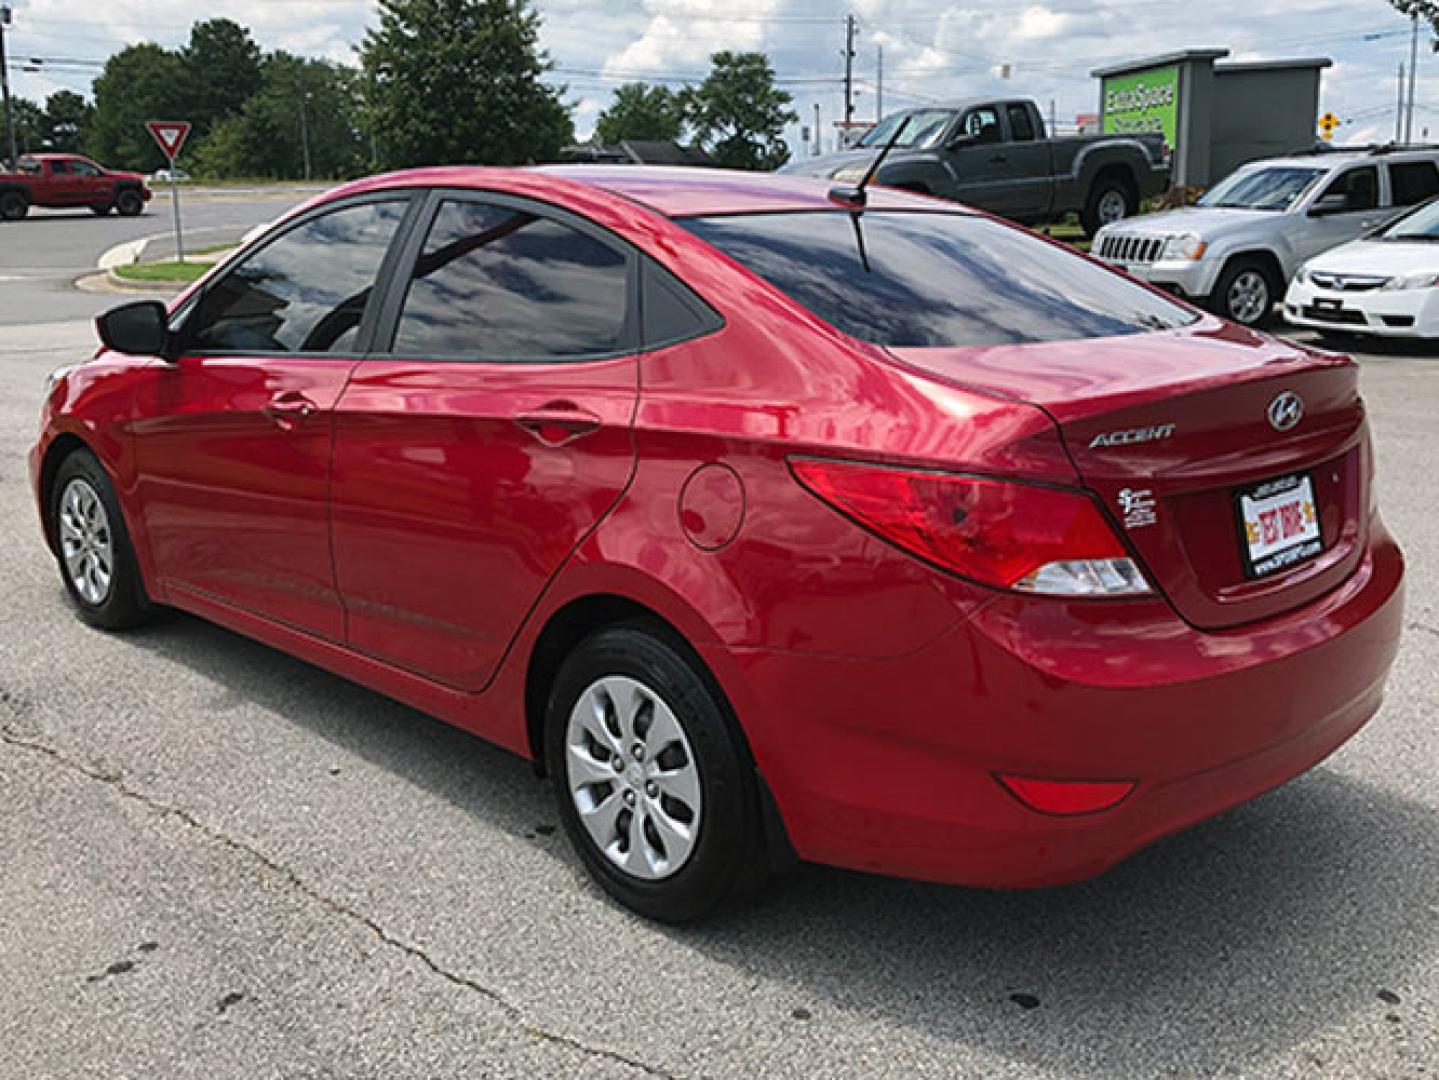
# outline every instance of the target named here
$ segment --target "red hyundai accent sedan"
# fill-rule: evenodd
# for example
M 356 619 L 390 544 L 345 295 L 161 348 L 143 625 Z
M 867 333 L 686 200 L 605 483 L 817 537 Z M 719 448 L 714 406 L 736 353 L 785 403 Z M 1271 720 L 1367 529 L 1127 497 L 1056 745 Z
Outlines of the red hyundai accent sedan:
M 47 539 L 79 616 L 106 629 L 135 626 L 163 605 L 190 611 L 356 680 L 533 759 L 552 777 L 563 824 L 588 870 L 620 901 L 656 919 L 691 920 L 750 892 L 787 858 L 978 887 L 1030 887 L 1085 879 L 1155 840 L 1279 785 L 1324 759 L 1375 714 L 1401 632 L 1403 559 L 1375 510 L 1371 446 L 1354 363 L 1222 323 L 1019 228 L 927 198 L 875 189 L 864 204 L 805 179 L 626 167 L 408 172 L 351 184 L 309 203 L 241 250 L 173 305 L 131 304 L 99 320 L 104 350 L 53 378 L 31 466 Z

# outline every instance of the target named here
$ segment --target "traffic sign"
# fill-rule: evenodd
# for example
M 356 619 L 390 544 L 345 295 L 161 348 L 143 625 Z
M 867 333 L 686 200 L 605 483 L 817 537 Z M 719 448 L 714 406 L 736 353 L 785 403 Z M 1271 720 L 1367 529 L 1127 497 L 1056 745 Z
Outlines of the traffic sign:
M 182 121 L 148 121 L 146 127 L 172 166 L 180 153 L 192 128 L 191 123 Z
M 1318 125 L 1324 140 L 1331 141 L 1336 130 L 1341 124 L 1340 119 L 1331 111 L 1323 115 L 1319 120 Z
M 148 121 L 145 126 L 168 160 L 170 167 L 170 188 L 176 238 L 177 255 L 179 262 L 184 263 L 185 257 L 178 182 L 175 172 L 175 163 L 192 128 L 192 123 L 184 121 Z

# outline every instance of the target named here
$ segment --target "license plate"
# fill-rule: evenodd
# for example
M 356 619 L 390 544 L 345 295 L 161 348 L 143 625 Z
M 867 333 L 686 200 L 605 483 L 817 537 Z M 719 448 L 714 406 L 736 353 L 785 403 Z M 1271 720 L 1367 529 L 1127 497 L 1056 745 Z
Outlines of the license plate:
M 1246 572 L 1250 578 L 1266 577 L 1322 554 L 1323 545 L 1312 481 L 1306 473 L 1273 480 L 1240 492 L 1237 500 Z

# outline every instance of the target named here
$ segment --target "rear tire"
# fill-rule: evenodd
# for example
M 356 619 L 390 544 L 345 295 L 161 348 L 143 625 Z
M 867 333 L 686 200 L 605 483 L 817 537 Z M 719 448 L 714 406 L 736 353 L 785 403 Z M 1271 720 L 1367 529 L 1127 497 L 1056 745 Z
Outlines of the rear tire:
M 1103 227 L 1134 216 L 1138 209 L 1138 196 L 1131 182 L 1126 178 L 1116 175 L 1106 175 L 1097 179 L 1091 188 L 1081 218 L 1081 224 L 1088 238 L 1093 239 L 1098 232 Z
M 0 194 L 0 220 L 11 221 L 18 221 L 26 217 L 29 207 L 28 198 L 20 191 L 7 191 Z
M 1225 267 L 1217 282 L 1209 304 L 1210 310 L 1224 318 L 1249 328 L 1259 327 L 1271 313 L 1274 305 L 1281 295 L 1280 285 L 1271 269 L 1260 259 L 1242 258 L 1233 261 Z
M 581 642 L 564 661 L 548 696 L 544 749 L 561 821 L 585 868 L 610 896 L 642 916 L 669 923 L 692 922 L 751 897 L 763 884 L 768 870 L 754 769 L 728 708 L 688 650 L 659 628 L 636 622 L 603 629 Z
M 127 217 L 137 216 L 143 211 L 144 201 L 139 191 L 133 188 L 124 188 L 116 194 L 115 206 L 120 215 Z
M 66 590 L 80 618 L 90 625 L 109 630 L 124 630 L 142 625 L 153 618 L 156 610 L 146 594 L 120 507 L 108 477 L 98 460 L 87 450 L 75 450 L 60 464 L 50 494 L 50 522 L 57 560 Z

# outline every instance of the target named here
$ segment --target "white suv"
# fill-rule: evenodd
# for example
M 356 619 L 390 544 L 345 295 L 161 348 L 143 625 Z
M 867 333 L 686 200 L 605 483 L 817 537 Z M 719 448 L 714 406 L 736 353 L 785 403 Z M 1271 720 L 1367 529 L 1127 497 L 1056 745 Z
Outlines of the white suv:
M 1319 151 L 1247 164 L 1213 187 L 1196 206 L 1130 219 L 1099 231 L 1092 250 L 1100 259 L 1206 306 L 1224 317 L 1251 327 L 1265 318 L 1299 267 L 1316 255 L 1361 236 L 1403 210 L 1439 194 L 1439 149 L 1382 148 L 1350 151 Z

